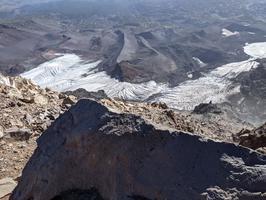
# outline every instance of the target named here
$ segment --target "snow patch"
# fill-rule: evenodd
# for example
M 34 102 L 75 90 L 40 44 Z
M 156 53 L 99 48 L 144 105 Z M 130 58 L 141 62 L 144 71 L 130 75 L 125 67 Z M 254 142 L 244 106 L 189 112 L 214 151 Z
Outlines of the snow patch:
M 0 75 L 0 84 L 7 85 L 7 86 L 11 86 L 11 83 L 9 79 L 1 74 Z
M 191 73 L 189 73 L 187 74 L 188 78 L 192 79 L 193 78 L 193 74 Z
M 229 37 L 237 35 L 240 35 L 239 31 L 238 33 L 237 31 L 233 32 L 229 30 L 224 28 L 223 30 L 222 28 L 222 35 L 225 37 Z
M 254 58 L 256 59 L 261 58 L 266 58 L 266 42 L 262 42 L 258 43 L 246 44 L 246 46 L 244 48 L 244 52 L 248 55 L 249 55 Z
M 198 63 L 200 67 L 204 67 L 208 65 L 202 61 L 198 58 L 197 57 L 193 57 L 193 61 L 194 60 Z

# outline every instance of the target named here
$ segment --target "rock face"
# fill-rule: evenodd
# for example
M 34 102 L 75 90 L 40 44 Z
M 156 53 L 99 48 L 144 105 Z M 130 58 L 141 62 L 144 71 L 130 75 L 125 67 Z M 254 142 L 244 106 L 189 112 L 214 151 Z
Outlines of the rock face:
M 131 199 L 178 199 L 183 200 L 206 199 L 266 199 L 266 157 L 241 147 L 232 144 L 203 140 L 199 137 L 180 132 L 172 132 L 160 129 L 160 127 L 149 124 L 139 117 L 131 114 L 119 114 L 109 111 L 105 106 L 90 100 L 81 100 L 52 124 L 38 140 L 38 147 L 23 172 L 21 180 L 10 199 L 14 200 L 42 200 L 61 199 L 60 194 L 66 194 L 70 191 L 88 191 L 96 189 L 100 196 L 98 199 L 122 200 Z M 83 199 L 78 197 L 73 199 Z
M 258 149 L 263 152 L 266 153 L 266 122 L 265 124 L 253 130 L 244 129 L 237 134 L 235 140 L 241 145 L 254 149 Z
M 241 122 L 234 114 L 230 114 L 230 108 L 222 107 L 222 111 L 220 114 L 208 112 L 201 114 L 192 113 L 189 111 L 183 111 L 173 110 L 167 107 L 167 105 L 163 103 L 152 103 L 150 104 L 137 102 L 133 102 L 109 99 L 102 99 L 100 102 L 107 107 L 115 112 L 133 114 L 141 117 L 150 123 L 165 127 L 168 129 L 173 129 L 177 131 L 185 132 L 189 132 L 202 137 L 202 138 L 225 142 L 233 143 L 234 141 L 235 134 L 240 132 L 243 128 L 246 129 L 253 129 L 254 127 L 249 124 Z M 219 110 L 221 109 L 217 106 Z
M 261 64 L 258 67 L 248 72 L 243 73 L 239 75 L 235 81 L 240 83 L 240 95 L 233 95 L 230 100 L 237 113 L 241 114 L 244 120 L 249 121 L 253 123 L 257 126 L 265 122 L 266 116 L 266 109 L 265 111 L 266 105 L 266 59 L 262 59 L 257 61 Z

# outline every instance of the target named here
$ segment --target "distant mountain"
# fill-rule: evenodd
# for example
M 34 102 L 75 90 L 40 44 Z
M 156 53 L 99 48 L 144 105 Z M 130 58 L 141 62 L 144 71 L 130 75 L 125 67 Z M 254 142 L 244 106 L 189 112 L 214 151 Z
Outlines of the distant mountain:
M 10 200 L 75 200 L 94 199 L 127 200 L 178 199 L 187 200 L 206 199 L 210 200 L 239 199 L 266 199 L 266 146 L 265 133 L 266 109 L 266 0 L 45 0 L 0 0 L 0 196 L 0 200 L 7 199 L 18 182 Z
M 237 112 L 242 112 L 243 119 L 252 121 L 256 112 L 245 111 L 245 106 L 251 107 L 251 103 L 258 100 L 250 100 L 242 105 L 238 105 L 246 87 L 242 75 L 250 73 L 257 67 L 256 52 L 264 51 L 262 46 L 246 52 L 244 48 L 253 44 L 264 44 L 266 33 L 265 15 L 266 3 L 262 1 L 238 0 L 215 1 L 211 0 L 205 1 L 201 0 L 196 4 L 191 0 L 187 1 L 181 0 L 137 0 L 133 1 L 107 0 L 98 1 L 94 0 L 64 1 L 41 1 L 9 2 L 17 8 L 12 11 L 5 10 L 7 15 L 0 20 L 1 39 L 0 44 L 0 71 L 7 75 L 22 75 L 33 80 L 44 87 L 48 86 L 61 91 L 74 90 L 81 88 L 91 91 L 105 90 L 108 96 L 141 101 L 164 101 L 172 107 L 178 109 L 192 110 L 198 104 L 213 101 L 217 103 L 231 103 Z M 263 122 L 265 118 L 264 111 L 258 116 Z M 257 76 L 261 85 L 265 78 Z M 248 89 L 256 91 L 255 86 Z M 257 77 L 252 79 L 257 82 Z M 5 6 L 4 1 L 0 5 Z M 94 63 L 93 67 L 88 63 Z M 243 97 L 249 99 L 252 97 Z

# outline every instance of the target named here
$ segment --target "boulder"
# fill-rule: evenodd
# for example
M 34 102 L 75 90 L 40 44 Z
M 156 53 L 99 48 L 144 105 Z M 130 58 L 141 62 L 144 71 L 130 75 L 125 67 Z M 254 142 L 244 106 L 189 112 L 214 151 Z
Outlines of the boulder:
M 97 196 L 97 198 L 86 198 L 90 199 L 99 199 L 120 200 L 133 199 L 137 200 L 146 199 L 180 199 L 185 200 L 208 199 L 253 199 L 264 199 L 266 191 L 266 156 L 257 153 L 246 148 L 227 143 L 204 140 L 197 136 L 179 132 L 173 132 L 161 129 L 155 125 L 149 124 L 140 117 L 130 114 L 119 114 L 109 111 L 105 106 L 87 99 L 83 99 L 60 117 L 47 129 L 37 141 L 38 147 L 23 171 L 22 177 L 12 195 L 10 200 L 36 200 L 69 199 L 81 200 L 84 195 Z
M 163 102 L 157 103 L 158 102 L 155 102 L 151 103 L 151 106 L 157 108 L 164 109 L 168 109 L 168 107 L 166 103 L 161 103 Z
M 31 130 L 24 128 L 19 129 L 21 128 L 12 127 L 14 128 L 7 129 L 5 132 L 5 137 L 8 138 L 12 139 L 16 141 L 28 141 L 31 135 L 32 135 Z
M 34 96 L 34 102 L 39 105 L 47 105 L 49 101 L 48 101 L 47 97 L 46 97 L 43 95 L 38 94 Z
M 24 96 L 18 99 L 24 103 L 28 103 L 30 104 L 34 103 L 34 97 L 32 96 Z
M 63 101 L 63 105 L 73 105 L 77 102 L 77 98 L 75 96 L 71 95 L 70 96 L 66 96 Z

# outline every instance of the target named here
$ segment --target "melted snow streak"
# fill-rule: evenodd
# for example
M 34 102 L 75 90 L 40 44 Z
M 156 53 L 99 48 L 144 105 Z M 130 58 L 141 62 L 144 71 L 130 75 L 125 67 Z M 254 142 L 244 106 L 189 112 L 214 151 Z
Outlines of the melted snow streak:
M 171 108 L 190 110 L 200 103 L 212 101 L 217 103 L 226 101 L 226 96 L 239 92 L 239 86 L 232 86 L 231 79 L 243 72 L 250 70 L 257 67 L 259 63 L 254 60 L 259 57 L 266 57 L 266 43 L 257 43 L 248 45 L 244 48 L 245 52 L 251 56 L 249 60 L 241 62 L 231 63 L 217 68 L 199 79 L 186 81 L 176 87 L 171 88 L 166 84 L 159 84 L 153 81 L 140 84 L 134 84 L 126 82 L 120 82 L 117 80 L 112 78 L 104 72 L 99 72 L 97 69 L 97 65 L 102 61 L 92 62 L 84 62 L 79 56 L 72 54 L 62 54 L 61 56 L 43 64 L 32 70 L 22 74 L 23 77 L 31 79 L 42 87 L 49 87 L 59 91 L 76 90 L 74 89 L 83 88 L 89 91 L 105 90 L 108 96 L 113 97 L 118 97 L 127 100 L 150 101 L 166 102 Z

